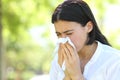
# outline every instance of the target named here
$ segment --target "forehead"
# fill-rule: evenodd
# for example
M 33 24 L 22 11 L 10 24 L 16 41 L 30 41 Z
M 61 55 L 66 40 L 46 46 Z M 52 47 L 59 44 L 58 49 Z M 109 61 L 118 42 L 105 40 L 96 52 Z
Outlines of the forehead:
M 74 29 L 72 30 L 78 29 L 83 26 L 81 24 L 76 22 L 68 21 L 58 20 L 60 21 L 58 21 L 54 23 L 55 29 L 56 31 L 61 32 L 67 30 Z

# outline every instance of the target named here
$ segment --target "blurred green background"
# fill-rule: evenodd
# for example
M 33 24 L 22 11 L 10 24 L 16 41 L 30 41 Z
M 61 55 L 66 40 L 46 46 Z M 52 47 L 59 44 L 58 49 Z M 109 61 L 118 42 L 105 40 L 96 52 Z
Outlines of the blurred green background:
M 53 57 L 53 52 L 55 47 L 55 43 L 57 39 L 55 34 L 54 32 L 54 28 L 51 22 L 51 17 L 54 10 L 56 6 L 60 3 L 64 1 L 65 0 L 0 0 L 0 14 L 1 12 L 0 16 L 0 80 L 29 80 L 33 77 L 37 75 L 39 75 L 48 74 L 49 72 L 51 61 Z M 100 28 L 104 34 L 108 39 L 114 48 L 120 49 L 120 24 L 118 24 L 120 20 L 120 16 L 118 18 L 117 13 L 119 13 L 120 14 L 120 1 L 118 0 L 85 0 L 90 6 L 94 14 Z M 116 10 L 117 12 L 114 11 Z M 115 14 L 112 13 L 114 12 Z

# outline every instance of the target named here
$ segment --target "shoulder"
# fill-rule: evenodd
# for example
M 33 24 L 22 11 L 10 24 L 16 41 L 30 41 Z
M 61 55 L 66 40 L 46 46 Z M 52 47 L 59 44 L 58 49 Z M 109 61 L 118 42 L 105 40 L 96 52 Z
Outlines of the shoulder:
M 120 58 L 120 50 L 114 48 L 110 46 L 104 44 L 100 44 L 102 45 L 102 52 L 106 54 L 107 54 L 112 57 L 115 57 L 118 58 L 116 57 Z
M 103 44 L 99 42 L 98 43 L 97 51 L 95 51 L 99 54 L 99 58 L 98 56 L 100 62 L 101 60 L 103 64 L 104 63 L 110 65 L 116 63 L 114 62 L 119 62 L 120 60 L 120 50 L 114 48 L 110 46 Z
M 102 56 L 101 57 L 104 61 L 104 62 L 107 66 L 106 65 L 107 69 L 112 70 L 114 70 L 119 69 L 120 72 L 120 51 L 120 50 L 114 48 L 110 46 L 103 44 L 99 42 L 101 49 L 101 54 Z M 103 58 L 104 58 L 105 59 L 103 59 Z
M 109 66 L 112 65 L 116 64 L 114 65 L 119 64 L 120 64 L 120 50 L 114 48 L 110 46 L 100 43 L 98 44 L 100 44 L 102 48 L 101 49 L 101 53 L 102 57 L 106 58 L 103 60 L 106 60 L 105 63 L 106 61 Z
M 119 50 L 108 45 L 103 44 L 100 42 L 98 42 L 98 47 L 101 48 L 102 52 L 103 53 L 114 56 L 119 56 L 120 58 L 120 50 Z

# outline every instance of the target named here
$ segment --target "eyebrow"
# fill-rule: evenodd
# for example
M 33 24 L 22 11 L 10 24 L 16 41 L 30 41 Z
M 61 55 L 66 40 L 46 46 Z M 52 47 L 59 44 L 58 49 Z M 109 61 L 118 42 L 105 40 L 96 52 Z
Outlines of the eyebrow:
M 66 33 L 72 31 L 73 31 L 73 29 L 71 30 L 67 30 L 61 33 Z M 61 32 L 57 32 L 55 33 L 59 33 Z

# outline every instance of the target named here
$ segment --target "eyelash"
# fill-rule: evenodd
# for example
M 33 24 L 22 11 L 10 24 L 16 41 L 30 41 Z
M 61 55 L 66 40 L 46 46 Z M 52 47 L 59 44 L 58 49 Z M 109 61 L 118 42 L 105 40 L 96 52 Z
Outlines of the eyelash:
M 60 34 L 55 34 L 58 36 L 60 36 Z
M 71 35 L 73 33 L 66 33 L 67 35 Z
M 73 33 L 66 33 L 66 35 L 71 35 Z M 60 34 L 56 34 L 58 37 L 62 35 Z

